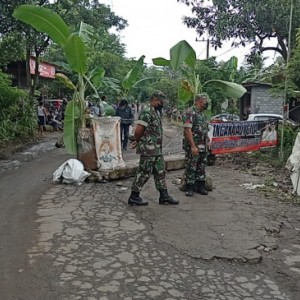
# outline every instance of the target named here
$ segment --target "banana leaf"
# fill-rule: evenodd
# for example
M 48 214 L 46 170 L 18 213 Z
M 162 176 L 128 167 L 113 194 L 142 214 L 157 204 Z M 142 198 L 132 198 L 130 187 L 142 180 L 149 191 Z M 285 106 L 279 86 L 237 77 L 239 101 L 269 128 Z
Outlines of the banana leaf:
M 55 42 L 62 46 L 64 46 L 70 34 L 69 28 L 59 15 L 48 9 L 41 7 L 34 6 L 30 5 L 21 5 L 14 10 L 13 16 L 18 19 L 34 27 L 37 31 L 45 33 Z
M 235 98 L 237 99 L 242 97 L 247 91 L 242 85 L 232 82 L 225 81 L 219 80 L 209 80 L 202 85 L 210 84 L 218 88 L 222 91 L 224 95 L 231 98 Z
M 92 71 L 88 73 L 88 77 L 89 79 L 96 88 L 101 86 L 103 82 L 103 79 L 105 75 L 105 71 L 104 68 L 100 67 L 97 67 L 92 70 Z
M 67 60 L 72 70 L 73 70 L 82 75 L 86 73 L 87 71 L 87 59 L 85 45 L 82 39 L 77 35 L 71 35 L 67 40 L 64 48 L 66 55 Z
M 173 69 L 177 70 L 181 67 L 184 62 L 189 66 L 193 68 L 194 68 L 196 61 L 196 54 L 193 48 L 184 40 L 182 40 L 170 49 L 170 59 L 171 65 Z
M 59 67 L 70 73 L 72 72 L 72 69 L 71 69 L 69 64 L 64 62 L 58 61 L 53 61 L 53 64 L 57 66 L 58 67 Z
M 80 117 L 80 109 L 77 103 L 73 100 L 67 104 L 67 106 L 65 112 L 64 124 L 63 137 L 64 142 L 67 152 L 71 154 L 77 155 L 78 151 L 77 146 L 77 134 L 76 121 L 78 121 Z
M 103 80 L 103 86 L 108 88 L 111 89 L 117 93 L 115 94 L 121 94 L 122 90 L 120 86 L 120 81 L 114 78 L 106 77 L 104 77 Z
M 166 58 L 159 57 L 157 58 L 153 58 L 152 61 L 154 65 L 166 67 L 170 67 L 171 65 L 171 64 L 170 60 L 164 59 Z
M 133 86 L 135 88 L 139 87 L 143 87 L 144 86 L 146 82 L 154 80 L 153 81 L 157 80 L 157 78 L 155 77 L 146 77 L 148 78 L 144 78 L 137 81 Z
M 91 40 L 91 38 L 94 34 L 94 28 L 92 26 L 81 21 L 80 24 L 80 26 L 78 32 L 76 32 L 82 39 L 85 43 L 89 43 Z
M 184 102 L 186 102 L 192 98 L 193 94 L 190 90 L 187 89 L 182 86 L 180 88 L 179 86 L 178 93 L 178 99 Z
M 76 89 L 76 88 L 70 79 L 64 74 L 60 73 L 56 73 L 55 76 L 56 80 L 57 79 L 66 86 L 66 87 L 75 91 Z
M 127 90 L 131 88 L 135 83 L 142 69 L 144 64 L 144 60 L 145 56 L 143 54 L 138 60 L 133 67 L 127 74 L 122 81 L 122 85 L 123 89 Z

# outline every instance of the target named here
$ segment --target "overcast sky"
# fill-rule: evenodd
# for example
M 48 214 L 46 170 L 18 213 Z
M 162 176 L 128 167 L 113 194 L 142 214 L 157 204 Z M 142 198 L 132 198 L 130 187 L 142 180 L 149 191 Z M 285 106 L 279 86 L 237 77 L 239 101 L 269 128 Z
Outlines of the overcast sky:
M 121 41 L 126 44 L 127 58 L 138 58 L 142 55 L 146 55 L 145 62 L 152 64 L 152 58 L 159 57 L 163 57 L 169 60 L 169 49 L 181 40 L 186 40 L 194 49 L 198 58 L 201 59 L 206 59 L 206 42 L 196 42 L 196 34 L 194 29 L 187 28 L 182 22 L 183 15 L 191 15 L 191 8 L 174 0 L 99 0 L 103 3 L 109 5 L 115 14 L 127 20 L 129 24 L 127 28 L 120 33 Z M 231 56 L 235 55 L 238 59 L 240 64 L 243 62 L 245 54 L 247 54 L 250 47 L 246 48 L 241 47 L 238 49 L 231 49 L 231 45 L 228 41 L 223 48 L 216 51 L 210 47 L 209 52 L 210 56 L 217 56 L 218 61 L 223 60 L 227 61 Z

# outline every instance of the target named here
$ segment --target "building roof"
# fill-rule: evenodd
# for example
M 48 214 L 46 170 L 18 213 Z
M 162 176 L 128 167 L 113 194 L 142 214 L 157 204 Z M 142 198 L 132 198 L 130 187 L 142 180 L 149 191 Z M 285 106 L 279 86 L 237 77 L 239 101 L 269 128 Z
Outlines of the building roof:
M 254 81 L 252 82 L 246 82 L 242 83 L 242 86 L 247 87 L 245 88 L 250 87 L 254 87 L 258 86 L 271 87 L 272 85 L 273 84 L 258 82 Z

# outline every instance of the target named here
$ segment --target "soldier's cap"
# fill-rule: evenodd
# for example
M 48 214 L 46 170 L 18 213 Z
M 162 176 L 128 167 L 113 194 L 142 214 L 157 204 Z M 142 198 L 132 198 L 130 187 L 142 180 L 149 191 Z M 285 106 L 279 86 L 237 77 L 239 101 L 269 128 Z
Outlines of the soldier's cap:
M 151 98 L 154 97 L 155 97 L 164 102 L 167 100 L 167 97 L 163 92 L 159 91 L 154 91 L 152 95 L 151 94 Z
M 206 100 L 207 102 L 209 98 L 207 94 L 205 93 L 199 93 L 201 94 L 197 94 L 195 98 L 195 100 L 201 100 L 199 99 L 203 100 Z

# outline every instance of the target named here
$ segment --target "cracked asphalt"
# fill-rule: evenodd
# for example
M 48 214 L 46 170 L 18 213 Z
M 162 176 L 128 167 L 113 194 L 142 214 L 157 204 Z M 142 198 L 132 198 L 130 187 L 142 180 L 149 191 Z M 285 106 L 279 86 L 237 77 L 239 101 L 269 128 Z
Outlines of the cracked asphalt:
M 45 153 L 41 153 L 12 170 L 3 172 L 0 181 L 1 194 L 0 199 L 0 299 L 37 300 L 68 300 L 161 299 L 165 300 L 188 299 L 214 299 L 235 300 L 285 299 L 298 300 L 300 293 L 300 216 L 299 207 L 265 197 L 259 191 L 245 189 L 244 183 L 261 183 L 262 178 L 218 164 L 207 169 L 213 180 L 214 190 L 207 196 L 196 195 L 188 199 L 178 188 L 178 182 L 183 170 L 168 172 L 167 179 L 170 194 L 180 200 L 179 206 L 159 206 L 158 195 L 151 178 L 140 195 L 149 201 L 149 207 L 131 207 L 127 205 L 132 178 L 104 183 L 85 183 L 79 186 L 74 185 L 52 184 L 51 177 L 56 168 L 68 158 L 63 149 L 48 149 Z M 136 155 L 129 151 L 123 155 L 125 161 Z M 175 129 L 169 128 L 168 133 L 176 133 Z

